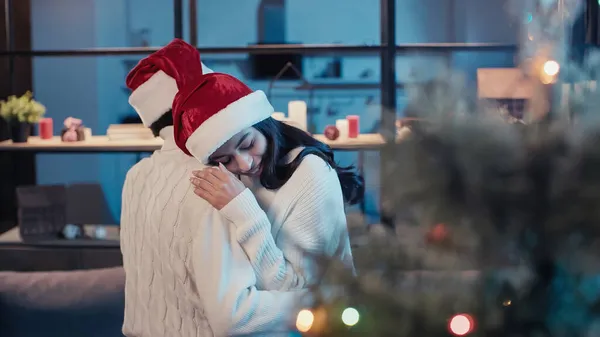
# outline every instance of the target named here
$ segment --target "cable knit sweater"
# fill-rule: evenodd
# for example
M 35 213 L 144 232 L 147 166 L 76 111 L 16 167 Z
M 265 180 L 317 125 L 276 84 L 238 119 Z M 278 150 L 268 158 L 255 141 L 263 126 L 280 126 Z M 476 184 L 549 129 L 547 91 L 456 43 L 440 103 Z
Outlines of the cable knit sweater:
M 347 266 L 353 267 L 351 249 L 346 220 L 343 196 L 337 172 L 317 155 L 306 155 L 290 179 L 278 190 L 268 190 L 255 180 L 242 179 L 248 188 L 222 209 L 221 213 L 236 226 L 236 233 L 238 241 L 246 253 L 257 275 L 260 288 L 281 290 L 304 288 L 318 281 L 317 277 L 318 269 L 313 257 L 318 254 L 341 259 Z M 302 149 L 298 148 L 288 154 L 288 162 L 294 159 Z
M 163 148 L 137 164 L 128 172 L 123 189 L 123 200 L 121 222 L 121 247 L 126 275 L 124 332 L 126 336 L 146 337 L 181 336 L 189 337 L 247 335 L 277 335 L 288 328 L 301 292 L 278 292 L 258 291 L 256 287 L 257 280 L 248 259 L 236 240 L 240 232 L 207 203 L 193 194 L 189 178 L 192 171 L 202 167 L 196 160 L 183 154 L 175 145 L 172 134 L 172 128 L 166 128 L 161 134 L 165 140 Z

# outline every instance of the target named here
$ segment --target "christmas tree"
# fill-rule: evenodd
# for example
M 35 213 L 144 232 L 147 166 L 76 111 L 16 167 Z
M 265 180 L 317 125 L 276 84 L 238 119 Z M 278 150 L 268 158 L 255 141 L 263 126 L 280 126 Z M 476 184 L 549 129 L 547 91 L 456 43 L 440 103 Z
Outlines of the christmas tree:
M 600 54 L 591 54 L 582 65 L 569 62 L 567 31 L 582 4 L 574 0 L 520 0 L 512 10 L 519 21 L 523 22 L 520 65 L 524 77 L 534 85 L 523 119 L 510 118 L 503 110 L 474 98 L 460 75 L 448 70 L 433 80 L 412 90 L 408 110 L 418 122 L 411 123 L 411 134 L 399 143 L 385 145 L 386 157 L 396 159 L 384 164 L 382 181 L 397 184 L 395 195 L 384 201 L 386 213 L 398 213 L 395 232 L 372 233 L 366 243 L 354 250 L 356 274 L 323 257 L 323 278 L 312 290 L 316 303 L 297 313 L 296 329 L 306 336 L 405 336 L 410 337 L 472 336 L 525 337 L 544 336 L 563 337 L 600 337 L 600 148 L 600 116 L 597 111 L 596 75 L 600 73 Z

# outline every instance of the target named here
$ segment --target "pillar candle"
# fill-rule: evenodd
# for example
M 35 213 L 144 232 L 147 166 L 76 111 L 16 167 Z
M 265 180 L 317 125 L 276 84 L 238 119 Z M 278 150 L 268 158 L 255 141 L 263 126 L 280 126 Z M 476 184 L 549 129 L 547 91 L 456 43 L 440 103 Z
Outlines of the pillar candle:
M 302 101 L 290 101 L 288 104 L 288 116 L 291 121 L 300 126 L 301 130 L 307 131 L 307 107 L 306 102 Z
M 90 140 L 92 137 L 92 132 L 91 128 L 84 128 L 84 139 L 86 140 Z
M 351 138 L 357 138 L 360 133 L 359 128 L 359 116 L 355 115 L 350 115 L 346 118 L 348 122 L 348 137 Z
M 272 118 L 278 121 L 282 121 L 286 119 L 285 114 L 281 112 L 273 112 L 271 116 Z
M 42 118 L 39 122 L 39 130 L 40 138 L 43 139 L 51 139 L 53 136 L 53 122 L 52 118 Z
M 336 127 L 339 131 L 339 135 L 338 139 L 341 140 L 345 140 L 348 138 L 349 132 L 349 123 L 347 119 L 338 119 L 340 120 L 336 120 Z

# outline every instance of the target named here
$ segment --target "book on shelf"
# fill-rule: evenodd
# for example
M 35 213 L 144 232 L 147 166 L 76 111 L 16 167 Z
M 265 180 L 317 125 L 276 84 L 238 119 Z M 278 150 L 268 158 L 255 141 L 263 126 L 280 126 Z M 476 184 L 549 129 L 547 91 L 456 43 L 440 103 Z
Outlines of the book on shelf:
M 110 124 L 107 130 L 107 135 L 110 140 L 132 140 L 147 139 L 151 139 L 155 138 L 150 129 L 145 127 L 143 124 Z

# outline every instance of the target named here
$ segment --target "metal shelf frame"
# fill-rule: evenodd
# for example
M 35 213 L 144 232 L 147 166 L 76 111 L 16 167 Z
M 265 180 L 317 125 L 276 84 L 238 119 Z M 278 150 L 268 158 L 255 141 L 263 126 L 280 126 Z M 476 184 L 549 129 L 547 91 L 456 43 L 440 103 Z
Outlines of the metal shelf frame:
M 283 54 L 296 53 L 306 55 L 343 54 L 375 55 L 389 49 L 386 45 L 378 45 L 374 46 L 360 45 L 318 44 L 309 45 L 299 44 L 274 44 L 243 47 L 197 47 L 202 55 L 209 54 Z M 76 57 L 89 56 L 147 55 L 157 51 L 162 47 L 116 47 L 112 48 L 90 48 L 66 50 L 7 50 L 0 51 L 0 56 L 27 57 L 59 57 L 72 56 Z M 507 51 L 516 50 L 516 45 L 489 43 L 427 43 L 423 44 L 401 44 L 395 46 L 396 52 L 438 52 L 481 51 Z

